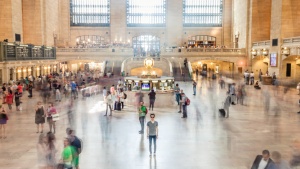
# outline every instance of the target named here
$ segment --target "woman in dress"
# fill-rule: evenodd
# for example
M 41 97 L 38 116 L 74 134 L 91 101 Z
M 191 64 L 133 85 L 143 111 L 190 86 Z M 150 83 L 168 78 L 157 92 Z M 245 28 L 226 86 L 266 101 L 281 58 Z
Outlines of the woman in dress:
M 1 138 L 5 139 L 6 137 L 6 125 L 8 118 L 7 114 L 4 108 L 5 107 L 1 107 L 0 118 L 0 139 L 3 139 Z
M 39 169 L 47 169 L 47 164 L 46 157 L 48 152 L 47 149 L 47 138 L 42 132 L 39 137 L 39 139 L 37 145 L 37 153 L 38 157 L 37 155 Z
M 37 132 L 35 133 L 39 133 L 39 128 L 41 128 L 41 133 L 43 133 L 43 128 L 44 128 L 43 124 L 45 123 L 45 116 L 44 107 L 43 107 L 41 102 L 38 102 L 35 110 L 36 111 L 35 118 L 35 122 L 37 126 Z

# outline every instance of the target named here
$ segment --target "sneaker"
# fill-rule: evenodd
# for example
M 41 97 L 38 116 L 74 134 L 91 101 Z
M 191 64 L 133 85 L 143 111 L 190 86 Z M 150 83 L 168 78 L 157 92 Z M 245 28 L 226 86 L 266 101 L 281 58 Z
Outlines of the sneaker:
M 156 153 L 154 153 L 153 156 L 156 156 Z

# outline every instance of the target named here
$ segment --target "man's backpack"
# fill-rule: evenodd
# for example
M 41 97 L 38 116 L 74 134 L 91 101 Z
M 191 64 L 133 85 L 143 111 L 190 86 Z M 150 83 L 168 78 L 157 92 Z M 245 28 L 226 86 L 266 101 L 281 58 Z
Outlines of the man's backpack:
M 188 98 L 186 98 L 186 105 L 190 105 L 190 99 Z
M 124 94 L 124 98 L 122 99 L 126 99 L 127 98 L 127 94 L 125 92 Z

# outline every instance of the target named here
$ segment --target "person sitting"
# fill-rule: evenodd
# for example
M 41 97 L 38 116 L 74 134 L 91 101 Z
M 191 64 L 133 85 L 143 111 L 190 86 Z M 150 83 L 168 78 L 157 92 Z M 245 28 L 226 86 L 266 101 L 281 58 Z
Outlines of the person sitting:
M 261 88 L 258 83 L 258 81 L 257 81 L 254 86 L 255 89 L 261 89 Z

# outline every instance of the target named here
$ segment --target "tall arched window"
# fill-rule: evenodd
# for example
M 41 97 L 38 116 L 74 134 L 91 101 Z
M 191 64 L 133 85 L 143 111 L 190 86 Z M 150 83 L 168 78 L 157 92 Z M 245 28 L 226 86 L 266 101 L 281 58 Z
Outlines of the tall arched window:
M 105 26 L 110 26 L 110 0 L 70 0 L 70 25 L 73 26 L 102 26 L 107 27 Z
M 223 1 L 224 0 L 183 0 L 183 26 L 188 27 L 221 27 L 222 25 L 223 2 Z
M 148 54 L 150 54 L 152 56 L 158 56 L 160 52 L 160 38 L 152 35 L 143 35 L 139 36 L 133 37 L 132 42 L 133 47 L 135 56 L 145 56 Z
M 164 27 L 166 22 L 165 20 L 166 14 L 166 0 L 127 0 L 127 26 L 130 27 L 154 27 L 152 26 L 159 27 Z

